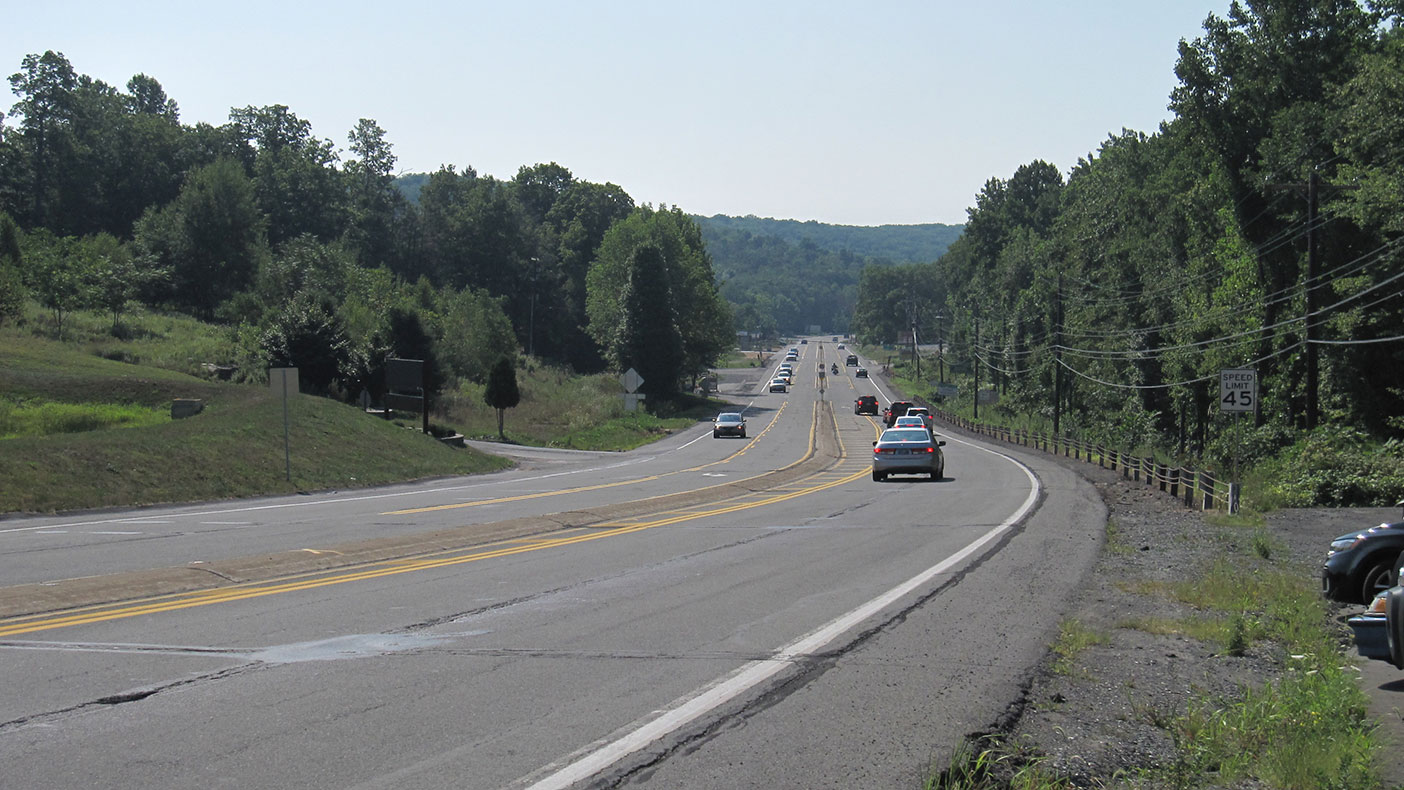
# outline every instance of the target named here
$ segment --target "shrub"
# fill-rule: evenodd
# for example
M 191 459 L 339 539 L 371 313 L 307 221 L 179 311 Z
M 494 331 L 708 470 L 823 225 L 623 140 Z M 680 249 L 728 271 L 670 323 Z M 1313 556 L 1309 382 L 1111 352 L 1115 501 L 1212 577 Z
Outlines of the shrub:
M 1340 427 L 1322 427 L 1264 463 L 1265 476 L 1274 482 L 1268 484 L 1270 498 L 1284 507 L 1331 506 L 1391 506 L 1404 497 L 1404 445 L 1394 439 L 1379 445 L 1371 442 L 1367 435 L 1355 429 Z

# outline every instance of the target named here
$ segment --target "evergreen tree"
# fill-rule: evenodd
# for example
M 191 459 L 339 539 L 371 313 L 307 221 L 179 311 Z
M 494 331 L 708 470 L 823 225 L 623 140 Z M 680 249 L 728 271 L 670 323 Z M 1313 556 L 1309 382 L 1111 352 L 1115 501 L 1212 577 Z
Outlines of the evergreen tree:
M 515 368 L 511 359 L 505 356 L 499 359 L 490 370 L 484 393 L 484 402 L 490 407 L 496 409 L 498 419 L 499 439 L 505 440 L 504 427 L 504 413 L 506 409 L 516 407 L 520 401 L 520 393 L 517 382 Z

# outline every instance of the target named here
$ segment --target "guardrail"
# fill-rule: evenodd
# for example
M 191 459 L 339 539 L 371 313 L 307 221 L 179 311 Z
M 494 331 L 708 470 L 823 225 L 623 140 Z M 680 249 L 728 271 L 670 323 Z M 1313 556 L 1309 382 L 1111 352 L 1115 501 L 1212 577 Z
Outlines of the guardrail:
M 1186 507 L 1208 510 L 1215 509 L 1231 510 L 1229 482 L 1218 479 L 1211 471 L 1163 464 L 1150 457 L 1140 456 L 1090 443 L 1074 438 L 974 422 L 928 405 L 919 398 L 912 398 L 913 402 L 927 407 L 935 417 L 966 431 L 1016 445 L 1091 463 L 1095 462 L 1099 467 L 1121 472 L 1124 478 L 1144 483 L 1182 501 Z

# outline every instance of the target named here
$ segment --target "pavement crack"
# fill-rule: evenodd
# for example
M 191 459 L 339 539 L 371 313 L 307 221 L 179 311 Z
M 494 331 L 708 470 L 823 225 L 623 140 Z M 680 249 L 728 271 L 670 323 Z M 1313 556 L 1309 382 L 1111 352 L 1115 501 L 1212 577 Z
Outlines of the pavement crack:
M 29 726 L 48 723 L 73 715 L 145 700 L 172 690 L 202 683 L 215 682 L 261 668 L 259 664 L 247 664 L 153 686 L 139 688 L 102 697 L 56 710 L 33 714 L 9 721 L 0 722 L 0 735 Z

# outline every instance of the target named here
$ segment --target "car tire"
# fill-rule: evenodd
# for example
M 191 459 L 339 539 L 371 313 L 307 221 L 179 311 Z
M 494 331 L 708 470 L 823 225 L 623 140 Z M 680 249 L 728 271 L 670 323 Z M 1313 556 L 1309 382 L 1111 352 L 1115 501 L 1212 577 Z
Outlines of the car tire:
M 942 465 L 937 468 L 931 475 L 931 479 L 933 482 L 938 481 L 944 479 L 944 466 Z
M 1361 577 L 1360 594 L 1360 603 L 1369 604 L 1377 594 L 1392 587 L 1395 581 L 1394 565 L 1398 562 L 1397 557 L 1394 562 L 1384 561 L 1379 561 L 1371 565 Z
M 886 477 L 885 473 L 881 473 L 877 471 L 872 471 L 872 477 L 873 481 L 878 482 L 883 482 Z
M 739 434 L 740 438 L 745 439 L 746 437 L 746 433 L 744 429 Z

